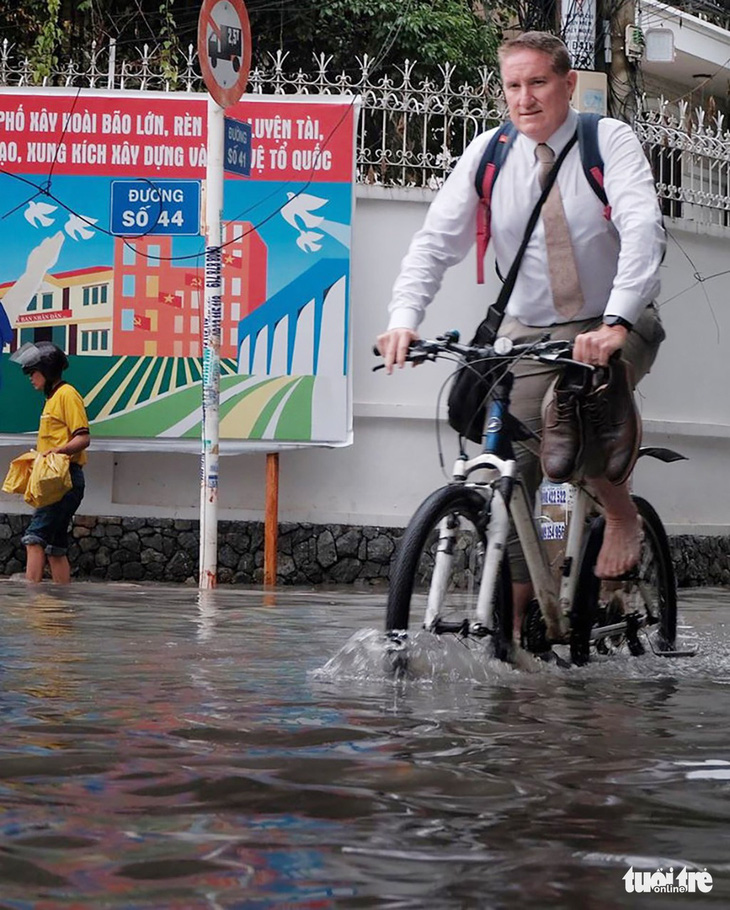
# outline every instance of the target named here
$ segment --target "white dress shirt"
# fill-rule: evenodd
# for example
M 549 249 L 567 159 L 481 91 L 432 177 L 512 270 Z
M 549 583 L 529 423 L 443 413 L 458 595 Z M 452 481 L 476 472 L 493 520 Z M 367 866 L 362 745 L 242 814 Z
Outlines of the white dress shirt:
M 604 163 L 604 188 L 611 207 L 611 222 L 604 217 L 604 208 L 585 178 L 577 142 L 565 158 L 557 177 L 570 231 L 585 304 L 575 320 L 615 314 L 634 324 L 646 305 L 656 298 L 660 288 L 659 269 L 666 243 L 652 172 L 638 140 L 628 124 L 604 117 L 598 124 L 598 144 Z M 474 177 L 493 130 L 473 139 L 429 208 L 423 228 L 414 235 L 393 290 L 388 328 L 418 328 L 426 308 L 439 289 L 445 270 L 463 259 L 475 241 L 476 213 L 479 203 Z M 501 275 L 506 276 L 522 241 L 527 222 L 540 194 L 534 141 L 519 132 L 495 180 L 492 196 L 491 239 Z M 506 312 L 528 325 L 544 326 L 567 321 L 554 310 L 550 285 L 543 223 L 539 219 L 525 252 Z M 566 120 L 547 142 L 557 157 L 576 130 L 577 113 L 571 108 Z

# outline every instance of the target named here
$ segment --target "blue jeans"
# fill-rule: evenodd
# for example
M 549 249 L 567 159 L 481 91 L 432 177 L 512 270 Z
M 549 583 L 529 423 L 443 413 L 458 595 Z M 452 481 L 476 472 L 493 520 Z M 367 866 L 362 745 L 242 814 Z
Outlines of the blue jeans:
M 59 502 L 36 509 L 25 533 L 21 539 L 21 543 L 27 546 L 31 545 L 42 546 L 48 556 L 65 556 L 68 549 L 68 533 L 71 520 L 83 498 L 85 486 L 83 470 L 80 465 L 71 462 L 70 467 L 72 487 Z

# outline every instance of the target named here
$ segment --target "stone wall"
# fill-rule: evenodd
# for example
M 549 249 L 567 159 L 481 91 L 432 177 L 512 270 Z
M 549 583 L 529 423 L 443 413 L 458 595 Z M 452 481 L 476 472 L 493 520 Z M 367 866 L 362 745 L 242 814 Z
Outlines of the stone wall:
M 76 516 L 69 553 L 74 575 L 78 579 L 149 581 L 197 584 L 199 541 L 198 522 L 190 520 Z M 279 527 L 277 579 L 281 585 L 376 583 L 387 581 L 394 549 L 404 529 L 392 528 L 282 523 Z M 683 535 L 670 538 L 670 547 L 679 587 L 730 585 L 730 537 L 707 537 Z M 221 521 L 219 525 L 218 578 L 220 584 L 261 584 L 263 580 L 264 548 L 264 523 Z M 25 552 L 19 540 L 29 520 L 29 515 L 0 515 L 0 575 L 8 576 L 25 570 Z
M 199 548 L 198 521 L 154 518 L 75 516 L 69 553 L 74 577 L 82 579 L 197 583 Z M 343 584 L 358 580 L 370 582 L 387 579 L 396 539 L 402 534 L 402 529 L 281 523 L 279 527 L 277 581 L 284 585 Z M 262 522 L 220 521 L 218 528 L 218 580 L 220 584 L 259 584 L 263 582 L 264 550 L 264 527 Z M 29 521 L 29 515 L 0 515 L 0 575 L 8 576 L 25 570 L 25 550 L 19 541 Z

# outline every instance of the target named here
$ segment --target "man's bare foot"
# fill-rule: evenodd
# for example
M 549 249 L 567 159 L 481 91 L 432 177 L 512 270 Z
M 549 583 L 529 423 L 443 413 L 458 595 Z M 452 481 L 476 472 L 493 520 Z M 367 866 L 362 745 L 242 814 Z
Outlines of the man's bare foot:
M 625 574 L 636 566 L 640 558 L 643 535 L 641 518 L 635 510 L 633 515 L 620 518 L 606 516 L 605 526 L 602 546 L 596 563 L 595 574 L 600 578 L 613 578 Z

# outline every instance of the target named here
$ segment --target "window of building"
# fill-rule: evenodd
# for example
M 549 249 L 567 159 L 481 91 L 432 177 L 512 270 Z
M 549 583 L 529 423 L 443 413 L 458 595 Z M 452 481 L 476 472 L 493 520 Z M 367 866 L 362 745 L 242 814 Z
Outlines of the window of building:
M 161 248 L 159 244 L 152 244 L 148 246 L 148 266 L 152 268 L 159 268 L 160 264 Z
M 82 353 L 108 351 L 108 330 L 90 330 L 81 332 L 81 349 Z
M 200 331 L 200 320 L 198 316 L 193 316 L 190 320 L 190 329 L 191 333 L 197 335 Z
M 232 296 L 240 296 L 241 292 L 241 277 L 233 277 L 231 283 L 231 292 Z
M 124 274 L 122 281 L 122 296 L 127 297 L 135 297 L 135 276 L 130 274 Z
M 101 304 L 107 303 L 108 288 L 107 284 L 102 284 L 100 285 L 88 286 L 83 288 L 83 305 L 85 306 Z
M 148 275 L 145 280 L 146 288 L 146 297 L 156 299 L 159 297 L 159 275 Z
M 191 291 L 191 309 L 195 310 L 199 309 L 199 291 Z
M 200 341 L 192 341 L 190 344 L 190 351 L 189 356 L 194 357 L 200 357 Z
M 238 332 L 237 328 L 230 328 L 230 345 L 235 347 L 237 343 L 237 336 Z
M 42 310 L 49 310 L 53 308 L 53 293 L 43 293 L 41 300 Z
M 121 312 L 120 324 L 121 330 L 125 332 L 134 331 L 134 321 L 135 311 L 132 309 L 122 309 Z
M 183 333 L 184 329 L 184 317 L 180 315 L 174 316 L 174 333 L 179 335 Z
M 241 306 L 239 302 L 233 302 L 231 305 L 231 320 L 236 322 L 240 320 L 240 306 Z
M 27 311 L 36 311 L 37 309 L 37 296 L 33 296 L 33 297 L 30 301 L 27 307 Z
M 133 243 L 125 242 L 123 248 L 123 265 L 134 265 L 136 261 L 136 248 Z
M 173 342 L 173 356 L 178 357 L 183 357 L 183 343 L 180 339 Z

